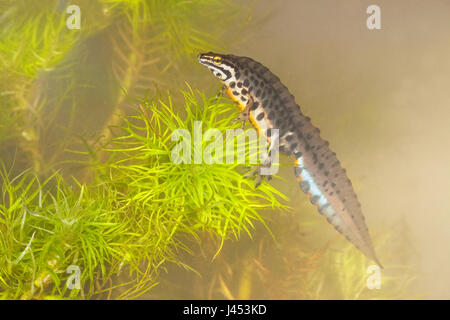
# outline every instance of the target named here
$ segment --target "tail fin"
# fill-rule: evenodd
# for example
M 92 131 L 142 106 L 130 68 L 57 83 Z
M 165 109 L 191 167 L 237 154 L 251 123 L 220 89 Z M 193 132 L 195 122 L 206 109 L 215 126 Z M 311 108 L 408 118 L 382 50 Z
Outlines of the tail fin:
M 349 180 L 334 179 L 335 176 L 339 177 L 339 175 L 331 176 L 329 174 L 324 177 L 320 170 L 317 170 L 314 165 L 314 161 L 309 160 L 302 155 L 296 159 L 294 170 L 295 175 L 303 192 L 309 196 L 311 203 L 317 207 L 320 214 L 325 216 L 328 222 L 333 225 L 336 230 L 342 234 L 363 253 L 371 260 L 375 261 L 382 269 L 383 267 L 376 256 L 364 218 L 355 194 L 352 189 L 348 190 L 348 185 L 342 186 L 342 181 Z M 343 195 L 344 191 L 347 195 Z

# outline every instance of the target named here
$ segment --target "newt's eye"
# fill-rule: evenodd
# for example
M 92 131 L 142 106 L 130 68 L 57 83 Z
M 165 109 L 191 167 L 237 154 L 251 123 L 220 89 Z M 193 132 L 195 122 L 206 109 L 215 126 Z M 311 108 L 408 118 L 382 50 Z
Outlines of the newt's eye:
M 215 56 L 213 59 L 214 64 L 220 65 L 222 61 L 222 58 L 219 56 Z

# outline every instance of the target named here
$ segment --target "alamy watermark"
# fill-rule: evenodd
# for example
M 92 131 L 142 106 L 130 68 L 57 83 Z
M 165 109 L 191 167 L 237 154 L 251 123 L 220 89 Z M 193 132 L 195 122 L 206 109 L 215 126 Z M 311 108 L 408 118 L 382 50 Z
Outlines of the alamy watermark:
M 367 8 L 366 13 L 369 14 L 369 15 L 366 21 L 367 28 L 370 30 L 380 30 L 381 28 L 381 10 L 379 6 L 377 5 L 371 5 Z
M 67 278 L 66 284 L 67 288 L 71 290 L 76 289 L 81 289 L 81 270 L 79 266 L 75 265 L 71 265 L 67 267 L 66 272 L 67 273 L 71 275 Z
M 77 5 L 69 5 L 66 9 L 66 13 L 71 15 L 67 18 L 66 23 L 66 25 L 69 30 L 73 30 L 75 29 L 77 30 L 81 29 L 81 11 L 79 6 Z
M 377 265 L 371 265 L 367 268 L 366 273 L 369 274 L 369 275 L 366 281 L 366 285 L 369 290 L 372 290 L 377 289 L 377 290 L 381 289 L 381 268 Z
M 218 129 L 210 128 L 203 133 L 202 125 L 202 121 L 194 121 L 193 138 L 190 131 L 186 129 L 176 129 L 172 134 L 171 139 L 178 142 L 171 151 L 171 161 L 176 164 L 203 164 L 255 164 L 262 163 L 258 172 L 262 175 L 272 175 L 278 173 L 279 152 L 278 148 L 279 144 L 279 136 L 278 129 L 270 129 L 271 134 L 269 139 L 259 135 L 255 129 L 249 129 L 244 132 L 242 129 L 227 129 L 225 135 L 225 140 L 222 132 Z M 248 146 L 248 163 L 246 163 L 246 146 Z M 203 142 L 210 142 L 210 143 L 203 148 Z M 225 142 L 225 156 L 224 153 L 224 140 Z
M 381 11 L 380 6 L 374 4 L 367 7 L 366 12 L 369 16 L 368 16 L 366 21 L 366 25 L 369 30 L 381 30 Z M 68 29 L 73 30 L 81 30 L 81 10 L 79 6 L 74 4 L 67 6 L 66 11 L 69 15 L 66 21 L 66 25 Z M 104 13 L 107 13 L 108 9 L 104 9 Z

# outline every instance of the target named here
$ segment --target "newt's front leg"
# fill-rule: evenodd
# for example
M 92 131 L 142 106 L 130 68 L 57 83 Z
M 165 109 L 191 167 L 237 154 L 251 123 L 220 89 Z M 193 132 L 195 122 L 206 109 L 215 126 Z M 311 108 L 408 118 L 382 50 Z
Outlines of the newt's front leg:
M 226 85 L 222 85 L 221 89 L 218 92 L 215 97 L 217 99 L 222 96 L 224 96 L 225 93 L 227 88 Z

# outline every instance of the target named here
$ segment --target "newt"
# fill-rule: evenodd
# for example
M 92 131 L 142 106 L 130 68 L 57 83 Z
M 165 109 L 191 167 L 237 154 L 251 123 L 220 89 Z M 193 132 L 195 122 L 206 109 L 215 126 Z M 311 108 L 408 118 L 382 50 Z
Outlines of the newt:
M 335 153 L 329 148 L 329 142 L 321 138 L 319 129 L 311 123 L 311 119 L 303 114 L 294 97 L 282 83 L 278 77 L 262 64 L 250 58 L 210 52 L 198 55 L 199 63 L 207 67 L 223 84 L 229 96 L 239 104 L 242 112 L 241 117 L 244 121 L 248 119 L 256 128 L 258 132 L 269 140 L 273 132 L 278 132 L 279 153 L 295 156 L 294 172 L 302 191 L 309 196 L 310 201 L 335 229 L 371 260 L 381 266 L 376 256 L 360 203 L 345 170 L 342 166 Z

